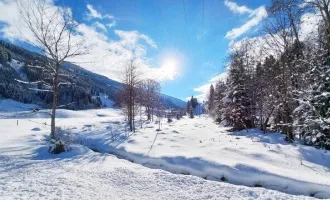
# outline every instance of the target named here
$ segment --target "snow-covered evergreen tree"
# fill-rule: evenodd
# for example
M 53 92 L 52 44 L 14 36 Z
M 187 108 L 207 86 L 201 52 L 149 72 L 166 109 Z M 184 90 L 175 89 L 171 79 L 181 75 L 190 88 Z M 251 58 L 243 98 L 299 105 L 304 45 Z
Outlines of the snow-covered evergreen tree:
M 227 104 L 227 109 L 225 109 L 224 114 L 225 120 L 231 124 L 236 130 L 241 130 L 247 128 L 252 128 L 252 121 L 249 108 L 250 104 L 248 97 L 246 84 L 247 78 L 246 70 L 244 66 L 243 55 L 239 52 L 235 52 L 231 58 L 231 63 L 229 71 L 228 84 L 228 90 L 227 95 L 225 98 L 229 100 Z
M 330 149 L 330 57 L 326 50 L 316 51 L 314 57 L 310 61 L 309 71 L 306 77 L 309 81 L 309 85 L 303 90 L 297 91 L 297 97 L 299 105 L 294 111 L 295 121 L 294 125 L 296 134 L 297 134 L 303 139 L 306 144 L 311 145 L 315 145 L 324 148 Z
M 213 115 L 213 112 L 212 111 L 214 110 L 215 102 L 214 103 L 215 99 L 215 92 L 213 84 L 211 84 L 209 93 L 208 98 L 207 105 L 208 113 L 211 115 Z

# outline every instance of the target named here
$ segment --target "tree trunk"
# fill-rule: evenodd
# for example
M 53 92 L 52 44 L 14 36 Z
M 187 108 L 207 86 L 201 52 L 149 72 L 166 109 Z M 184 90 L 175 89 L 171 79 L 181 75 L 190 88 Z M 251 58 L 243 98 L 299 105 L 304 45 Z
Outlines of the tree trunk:
M 56 112 L 58 97 L 58 78 L 59 64 L 56 64 L 55 75 L 54 73 L 53 80 L 53 100 L 52 104 L 51 119 L 51 139 L 55 139 L 55 124 Z
M 266 119 L 262 125 L 262 131 L 266 131 L 267 130 L 267 126 L 270 118 L 275 109 L 275 107 L 273 107 L 271 111 L 268 115 Z
M 133 128 L 133 132 L 135 132 L 135 95 L 134 97 L 135 93 L 132 85 L 132 103 L 131 101 L 132 105 L 132 120 Z
M 154 113 L 153 107 L 151 110 L 151 121 L 154 121 L 153 117 Z
M 150 106 L 147 106 L 147 117 L 150 122 L 151 119 L 151 110 Z
M 142 129 L 142 117 L 141 104 L 140 107 L 140 126 L 141 124 L 140 128 Z
M 129 103 L 128 110 L 128 114 L 129 122 L 130 130 L 132 133 L 133 129 L 132 116 L 132 108 L 131 101 Z M 130 99 L 132 98 L 130 97 L 129 97 Z
M 284 115 L 286 116 L 284 116 L 285 122 L 285 131 L 287 135 L 288 142 L 292 142 L 294 140 L 292 127 L 291 122 L 292 124 L 289 110 L 289 106 L 287 102 L 283 105 L 285 105 Z
M 323 2 L 317 2 L 316 6 L 319 10 L 321 14 L 325 24 L 326 28 L 326 38 L 327 44 L 326 42 L 328 52 L 330 52 L 330 14 L 329 10 L 328 1 L 324 0 L 321 1 Z

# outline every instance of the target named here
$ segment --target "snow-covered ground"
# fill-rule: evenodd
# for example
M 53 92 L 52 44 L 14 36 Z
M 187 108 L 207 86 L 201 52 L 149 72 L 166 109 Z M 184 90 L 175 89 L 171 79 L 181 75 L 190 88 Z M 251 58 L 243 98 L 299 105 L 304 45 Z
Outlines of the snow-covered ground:
M 29 111 L 29 112 L 35 109 L 39 109 L 40 107 L 38 105 L 32 104 L 24 104 L 20 102 L 15 101 L 10 99 L 0 99 L 0 112 L 10 112 L 25 111 Z
M 30 111 L 6 112 L 0 112 L 0 181 L 0 199 L 308 199 L 310 195 L 322 198 L 330 198 L 330 152 L 309 147 L 298 144 L 286 144 L 279 134 L 267 134 L 254 130 L 232 133 L 214 124 L 210 118 L 204 117 L 192 119 L 185 118 L 171 123 L 162 122 L 161 131 L 156 131 L 158 125 L 151 123 L 144 123 L 143 128 L 133 134 L 128 132 L 121 111 L 109 108 L 97 110 L 77 111 L 59 110 L 57 124 L 73 134 L 79 144 L 73 146 L 72 151 L 58 155 L 48 155 L 45 138 L 49 132 L 49 119 L 46 109 L 34 114 Z M 116 154 L 120 159 L 105 152 Z M 291 194 L 305 195 L 307 196 L 296 196 Z M 102 152 L 94 152 L 89 149 Z
M 93 96 L 93 98 L 95 98 L 99 97 L 102 103 L 101 107 L 104 108 L 112 108 L 116 105 L 115 104 L 111 99 L 109 99 L 107 95 L 101 93 L 99 96 Z
M 14 59 L 12 59 L 12 61 L 7 63 L 19 74 L 20 78 L 20 79 L 25 80 L 27 80 L 27 78 L 26 74 L 22 72 L 22 68 L 24 64 L 25 63 L 22 63 Z

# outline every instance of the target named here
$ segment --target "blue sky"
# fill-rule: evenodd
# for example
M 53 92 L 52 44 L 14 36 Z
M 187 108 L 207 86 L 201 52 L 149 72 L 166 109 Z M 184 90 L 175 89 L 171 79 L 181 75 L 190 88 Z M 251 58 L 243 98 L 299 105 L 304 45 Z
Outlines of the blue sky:
M 231 42 L 257 34 L 262 21 L 266 17 L 264 7 L 268 4 L 269 0 L 248 1 L 238 0 L 229 1 L 219 0 L 133 0 L 126 1 L 104 0 L 72 0 L 68 1 L 57 0 L 53 2 L 54 6 L 66 6 L 70 7 L 77 22 L 93 28 L 97 32 L 105 36 L 107 41 L 122 41 L 126 39 L 127 33 L 134 34 L 139 38 L 138 45 L 144 50 L 143 57 L 145 63 L 151 68 L 165 68 L 168 60 L 175 61 L 175 73 L 168 77 L 161 80 L 163 93 L 185 100 L 192 95 L 201 95 L 218 74 L 225 71 L 226 56 L 228 55 L 228 47 Z M 113 72 L 113 77 L 109 64 L 103 62 L 109 70 L 103 72 L 101 65 L 92 68 L 87 66 L 87 69 L 103 74 L 116 79 L 118 72 Z M 8 0 L 0 0 L 0 8 L 4 7 L 9 13 Z M 0 21 L 6 25 L 10 24 L 8 16 L 0 16 Z M 10 34 L 3 34 L 7 31 L 2 30 L 2 37 L 8 39 Z M 156 79 L 162 73 L 154 74 Z

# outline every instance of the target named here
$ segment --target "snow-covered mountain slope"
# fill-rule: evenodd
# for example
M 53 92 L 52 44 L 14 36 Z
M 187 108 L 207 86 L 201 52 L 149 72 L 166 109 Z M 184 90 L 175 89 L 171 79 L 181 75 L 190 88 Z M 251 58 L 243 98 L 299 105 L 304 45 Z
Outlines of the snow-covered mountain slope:
M 110 79 L 106 77 L 92 72 L 82 68 L 74 64 L 70 63 L 64 63 L 64 68 L 68 70 L 72 70 L 84 76 L 90 77 L 92 79 L 96 82 L 106 86 L 108 86 L 116 91 L 118 91 L 123 88 L 123 84 L 114 80 Z M 167 108 L 186 108 L 186 102 L 185 102 L 180 99 L 164 94 L 160 94 L 161 96 L 161 101 L 166 107 Z
M 40 106 L 33 104 L 26 104 L 16 101 L 9 99 L 0 99 L 0 112 L 9 112 L 26 111 L 33 111 L 35 109 L 40 109 Z
M 103 94 L 98 95 L 100 96 L 93 96 L 94 99 L 99 99 L 102 108 L 111 108 L 115 107 L 115 102 L 113 100 L 109 99 L 107 95 Z
M 28 117 L 18 120 L 14 117 L 13 119 L 0 119 L 0 199 L 31 199 L 35 200 L 60 199 L 80 199 L 84 200 L 95 199 L 171 199 L 214 199 L 218 200 L 227 199 L 281 199 L 285 200 L 296 199 L 312 199 L 311 197 L 291 195 L 272 190 L 256 187 L 249 187 L 234 185 L 223 182 L 205 180 L 199 177 L 175 174 L 159 169 L 150 169 L 150 167 L 132 163 L 126 160 L 117 158 L 109 154 L 93 152 L 85 146 L 83 141 L 79 144 L 71 145 L 71 151 L 57 155 L 52 155 L 48 153 L 45 139 L 49 133 L 49 126 L 43 123 L 50 118 L 32 118 Z M 61 110 L 62 113 L 66 113 L 67 117 L 62 119 L 58 119 L 58 125 L 65 129 L 72 131 L 83 132 L 82 136 L 86 137 L 87 133 L 94 132 L 90 137 L 101 141 L 100 135 L 107 136 L 103 138 L 104 146 L 113 145 L 110 136 L 116 132 L 114 127 L 123 125 L 123 117 L 113 109 L 104 109 L 102 110 L 74 111 Z M 126 133 L 131 137 L 124 137 L 122 132 L 117 139 L 134 144 L 134 140 L 129 139 L 137 136 Z M 136 145 L 143 146 L 147 152 L 150 148 L 150 139 L 146 138 L 144 146 L 140 142 Z M 159 143 L 159 136 L 149 154 L 154 155 Z M 14 112 L 11 116 L 19 116 L 22 112 Z M 139 131 L 138 135 L 147 136 Z M 170 151 L 167 147 L 163 151 Z
M 165 104 L 167 108 L 186 108 L 187 105 L 188 104 L 180 99 L 175 98 L 164 94 L 161 94 L 161 100 L 163 104 Z
M 39 104 L 45 107 L 49 106 L 51 99 L 51 95 L 49 93 L 52 78 L 49 77 L 49 73 L 44 72 L 41 67 L 44 63 L 45 59 L 43 56 L 7 42 L 0 40 L 0 47 L 2 48 L 11 55 L 11 61 L 0 63 L 0 98 L 10 98 L 18 101 Z M 94 73 L 72 63 L 64 62 L 60 73 L 66 75 L 60 77 L 60 81 L 74 83 L 73 85 L 60 89 L 60 96 L 59 101 L 61 105 L 72 103 L 70 109 L 80 109 L 95 108 L 97 107 L 94 102 L 87 101 L 83 99 L 92 99 L 89 97 L 96 95 L 96 93 L 103 93 L 110 97 L 114 102 L 116 98 L 118 91 L 120 91 L 124 84 L 108 78 L 102 75 Z M 185 102 L 170 96 L 161 94 L 162 100 L 166 108 L 185 108 Z

